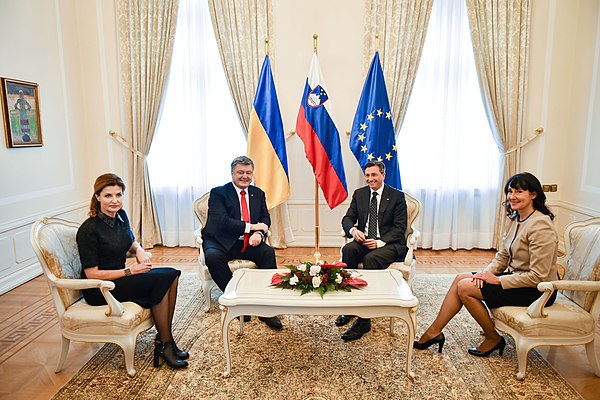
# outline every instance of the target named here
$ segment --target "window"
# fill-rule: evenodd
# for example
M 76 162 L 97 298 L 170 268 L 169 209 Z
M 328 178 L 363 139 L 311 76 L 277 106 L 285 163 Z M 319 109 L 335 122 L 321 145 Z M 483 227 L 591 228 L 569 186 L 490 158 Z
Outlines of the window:
M 234 157 L 246 153 L 246 141 L 227 84 L 216 42 L 207 1 L 180 0 L 180 5 L 171 68 L 166 91 L 166 98 L 148 159 L 151 183 L 155 197 L 157 213 L 164 244 L 168 246 L 194 246 L 193 232 L 196 222 L 192 209 L 192 202 L 213 187 L 231 180 L 230 163 Z
M 493 235 L 500 175 L 500 155 L 492 135 L 482 102 L 474 57 L 465 1 L 461 0 L 434 1 L 423 52 L 405 120 L 397 139 L 403 189 L 421 199 L 423 210 L 420 223 L 422 234 L 419 244 L 423 247 L 436 249 L 451 248 L 489 248 L 493 246 Z

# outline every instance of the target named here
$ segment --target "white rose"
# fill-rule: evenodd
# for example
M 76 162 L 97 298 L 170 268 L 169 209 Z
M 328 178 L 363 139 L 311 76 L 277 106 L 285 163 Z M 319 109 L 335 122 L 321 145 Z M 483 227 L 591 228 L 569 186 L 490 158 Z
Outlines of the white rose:
M 295 275 L 290 278 L 289 283 L 291 285 L 295 285 L 297 284 L 299 280 L 297 276 L 296 277 Z
M 312 279 L 312 284 L 314 288 L 318 288 L 321 284 L 321 278 L 318 276 L 314 276 Z
M 321 270 L 321 266 L 319 265 L 312 265 L 310 268 L 310 275 L 312 276 L 316 276 Z
M 307 267 L 307 265 L 303 263 L 304 264 L 300 264 L 297 268 L 298 270 L 303 272 L 306 271 Z
M 336 273 L 336 275 L 335 282 L 339 284 L 341 283 L 343 279 L 341 275 L 338 273 Z

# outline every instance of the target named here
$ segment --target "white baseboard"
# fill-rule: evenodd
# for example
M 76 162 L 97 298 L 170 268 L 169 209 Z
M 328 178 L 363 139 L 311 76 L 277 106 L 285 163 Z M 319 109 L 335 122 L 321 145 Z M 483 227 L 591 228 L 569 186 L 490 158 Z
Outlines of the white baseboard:
M 36 262 L 19 270 L 15 272 L 10 275 L 0 278 L 0 294 L 3 294 L 14 288 L 19 286 L 42 274 L 42 269 L 40 263 L 36 261 Z

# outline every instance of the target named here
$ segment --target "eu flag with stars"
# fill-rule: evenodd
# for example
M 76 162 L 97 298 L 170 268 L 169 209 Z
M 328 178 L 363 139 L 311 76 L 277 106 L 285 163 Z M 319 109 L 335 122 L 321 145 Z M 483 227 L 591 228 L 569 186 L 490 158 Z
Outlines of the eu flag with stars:
M 385 81 L 378 52 L 376 52 L 369 69 L 355 116 L 350 137 L 350 148 L 360 164 L 362 171 L 369 161 L 375 161 L 384 162 L 386 169 L 385 184 L 400 190 L 402 189 L 396 145 L 393 122 Z

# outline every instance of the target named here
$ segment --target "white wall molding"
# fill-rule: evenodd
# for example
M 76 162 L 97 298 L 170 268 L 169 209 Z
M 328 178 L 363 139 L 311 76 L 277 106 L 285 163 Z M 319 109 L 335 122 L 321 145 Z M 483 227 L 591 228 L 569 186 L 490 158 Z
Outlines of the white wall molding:
M 8 232 L 25 226 L 30 225 L 34 222 L 39 218 L 46 216 L 53 216 L 53 217 L 71 213 L 88 207 L 90 203 L 86 202 L 77 202 L 58 208 L 44 211 L 44 212 L 37 213 L 0 225 L 0 235 L 3 235 Z
M 37 219 L 45 216 L 52 217 L 57 217 L 74 221 L 82 221 L 86 216 L 89 205 L 87 202 L 78 202 L 62 208 L 47 211 L 37 214 L 33 214 L 27 217 L 0 226 L 0 250 L 2 253 L 0 257 L 0 295 L 34 278 L 43 272 L 29 241 L 29 233 L 32 225 Z
M 3 294 L 12 289 L 42 274 L 42 269 L 40 263 L 36 260 L 29 265 L 28 265 L 21 268 L 10 275 L 2 277 L 0 277 L 0 294 Z

